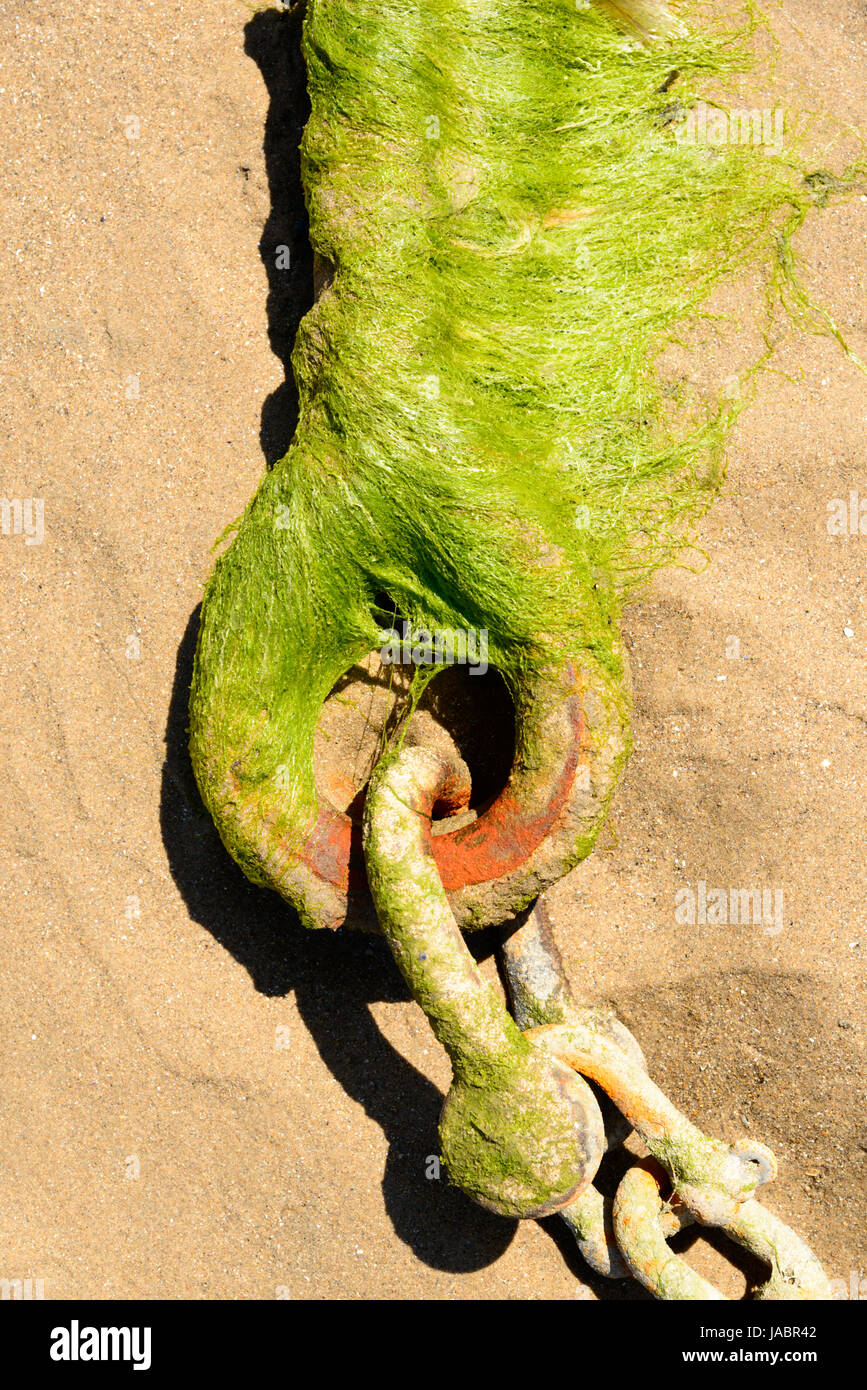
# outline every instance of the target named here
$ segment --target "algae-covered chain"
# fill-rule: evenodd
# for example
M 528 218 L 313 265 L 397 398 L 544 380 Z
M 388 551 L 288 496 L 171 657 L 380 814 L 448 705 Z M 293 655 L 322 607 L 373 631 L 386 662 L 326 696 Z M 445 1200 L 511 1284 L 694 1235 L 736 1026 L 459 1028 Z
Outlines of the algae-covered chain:
M 511 965 L 529 1014 L 521 1029 L 478 976 L 458 930 L 508 922 L 591 851 L 630 751 L 630 684 L 618 622 L 625 600 L 681 547 L 722 480 L 721 447 L 743 401 L 735 392 L 696 394 L 684 377 L 667 378 L 659 362 L 722 280 L 759 266 L 795 310 L 808 302 L 793 278 L 789 239 L 817 198 L 793 151 L 727 146 L 708 149 L 679 138 L 679 121 L 710 85 L 747 66 L 748 34 L 693 32 L 688 0 L 669 11 L 655 0 L 307 0 L 302 39 L 312 108 L 300 153 L 316 268 L 316 303 L 300 324 L 293 359 L 300 413 L 291 449 L 266 475 L 206 588 L 190 703 L 191 754 L 199 787 L 226 846 L 252 881 L 277 889 L 310 927 L 375 926 L 371 897 L 397 960 L 455 1065 L 440 1132 L 449 1172 L 482 1203 L 525 1217 L 562 1209 L 595 1267 L 613 1275 L 621 1259 L 668 1297 L 654 1265 L 674 1220 L 642 1177 L 634 1177 L 611 1212 L 591 1184 L 606 1140 L 600 1107 L 580 1072 L 602 1084 L 669 1173 L 682 1208 L 774 1258 L 786 1245 L 751 1196 L 773 1167 L 765 1150 L 718 1145 L 683 1118 L 648 1078 L 636 1043 L 616 1020 L 578 1010 L 549 971 L 542 989 L 511 938 Z M 418 749 L 383 764 L 370 783 L 361 849 L 358 819 L 332 801 L 313 754 L 318 719 L 330 691 L 379 646 L 383 621 L 399 612 L 413 628 L 486 631 L 490 664 L 500 672 L 515 708 L 515 759 L 507 784 L 474 821 L 430 835 L 433 807 L 466 805 L 467 779 Z M 794 1252 L 772 1275 L 774 1292 L 822 1288 L 811 1255 Z
M 431 816 L 438 801 L 455 797 L 466 771 L 431 749 L 415 747 L 382 761 L 372 777 L 365 805 L 364 844 L 369 881 L 383 931 L 401 971 L 452 1060 L 453 1080 L 440 1120 L 441 1151 L 451 1179 L 484 1206 L 505 1215 L 527 1218 L 562 1210 L 592 1268 L 612 1278 L 629 1271 L 661 1299 L 720 1298 L 716 1290 L 668 1250 L 664 1240 L 689 1220 L 720 1228 L 771 1265 L 771 1275 L 757 1297 L 788 1300 L 830 1298 L 830 1287 L 817 1259 L 800 1238 L 756 1201 L 753 1193 L 776 1176 L 776 1160 L 767 1148 L 751 1140 L 728 1145 L 709 1137 L 683 1116 L 648 1076 L 640 1050 L 617 1018 L 575 1006 L 550 943 L 544 944 L 533 916 L 506 942 L 506 966 L 520 1018 L 538 1024 L 522 1033 L 491 986 L 483 981 L 457 927 L 432 852 Z M 582 1076 L 602 1087 L 668 1175 L 673 1202 L 662 1202 L 660 1181 L 651 1169 L 633 1168 L 623 1177 L 610 1213 L 592 1184 L 606 1144 L 599 1104 Z

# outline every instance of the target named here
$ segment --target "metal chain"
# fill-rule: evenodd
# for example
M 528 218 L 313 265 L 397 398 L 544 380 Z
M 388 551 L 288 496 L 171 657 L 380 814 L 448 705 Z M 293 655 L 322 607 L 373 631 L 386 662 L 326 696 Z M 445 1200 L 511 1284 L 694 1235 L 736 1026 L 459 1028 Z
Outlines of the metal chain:
M 515 1018 L 481 976 L 456 925 L 430 846 L 433 809 L 467 773 L 431 748 L 406 748 L 380 764 L 371 780 L 366 801 L 363 838 L 370 886 L 383 932 L 402 973 L 452 1060 L 454 1077 L 439 1126 L 443 1155 L 451 1180 L 492 1211 L 519 1217 L 536 1217 L 559 1211 L 574 1233 L 584 1257 L 597 1273 L 617 1279 L 630 1272 L 659 1299 L 722 1299 L 722 1295 L 668 1248 L 667 1239 L 692 1221 L 718 1228 L 770 1265 L 770 1277 L 755 1296 L 783 1300 L 831 1298 L 830 1287 L 817 1257 L 792 1230 L 760 1205 L 753 1194 L 777 1175 L 776 1159 L 766 1146 L 745 1140 L 729 1145 L 706 1135 L 675 1107 L 649 1076 L 639 1044 L 615 1015 L 577 1006 L 542 909 L 539 904 L 505 934 L 503 953 Z M 592 1184 L 605 1148 L 620 1142 L 633 1127 L 653 1157 L 628 1169 L 611 1204 Z M 617 1107 L 606 1126 L 590 1081 Z M 663 1200 L 663 1173 L 672 1194 Z
M 661 1172 L 656 1165 L 637 1164 L 624 1175 L 612 1204 L 593 1188 L 560 1213 L 573 1231 L 586 1261 L 601 1275 L 616 1278 L 630 1272 L 658 1297 L 666 1299 L 721 1299 L 721 1295 L 668 1248 L 665 1240 L 695 1221 L 715 1225 L 770 1266 L 770 1279 L 753 1294 L 757 1299 L 830 1299 L 830 1285 L 815 1254 L 789 1227 L 749 1196 L 732 1201 L 731 1187 L 718 1187 L 718 1169 L 712 1160 L 727 1150 L 700 1132 L 671 1106 L 672 1125 L 666 1125 L 665 1108 L 671 1105 L 645 1074 L 647 1069 L 635 1039 L 617 1019 L 578 1008 L 571 993 L 541 900 L 506 936 L 501 950 L 516 1016 L 531 1038 L 538 1040 L 607 1090 L 670 1176 L 671 1196 L 663 1202 Z M 741 1142 L 728 1152 L 757 1166 L 758 1187 L 776 1177 L 776 1160 L 765 1146 Z M 571 1033 L 557 1025 L 584 1025 Z M 580 1055 L 581 1042 L 590 1047 L 585 1058 Z M 601 1031 L 605 1037 L 601 1043 L 592 1036 Z M 618 1061 L 614 1048 L 626 1054 Z

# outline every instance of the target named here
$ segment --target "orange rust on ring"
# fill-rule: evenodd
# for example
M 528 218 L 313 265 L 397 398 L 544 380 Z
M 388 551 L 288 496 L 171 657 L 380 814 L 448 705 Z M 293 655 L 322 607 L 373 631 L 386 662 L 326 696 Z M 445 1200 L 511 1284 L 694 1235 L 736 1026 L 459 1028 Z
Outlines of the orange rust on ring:
M 445 835 L 426 835 L 427 847 L 435 859 L 445 890 L 453 893 L 463 887 L 499 879 L 524 863 L 549 834 L 569 796 L 585 744 L 585 725 L 580 701 L 576 698 L 568 702 L 573 735 L 568 752 L 542 810 L 531 816 L 507 787 L 474 822 Z M 361 840 L 361 825 L 329 804 L 322 805 L 314 826 L 299 856 L 318 878 L 344 891 L 359 889 L 367 882 Z M 465 788 L 457 788 L 442 795 L 437 806 L 452 810 L 466 804 Z

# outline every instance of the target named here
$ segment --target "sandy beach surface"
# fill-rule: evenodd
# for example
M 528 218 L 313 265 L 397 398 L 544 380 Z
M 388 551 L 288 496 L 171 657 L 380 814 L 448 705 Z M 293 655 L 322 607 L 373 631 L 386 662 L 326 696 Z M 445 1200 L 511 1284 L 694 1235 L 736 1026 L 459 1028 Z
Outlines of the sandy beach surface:
M 295 151 L 306 113 L 295 18 L 229 4 L 82 1 L 73 9 L 0 0 L 0 129 L 4 173 L 0 326 L 3 497 L 42 500 L 45 534 L 0 536 L 3 666 L 0 987 L 0 1278 L 43 1280 L 46 1298 L 644 1299 L 635 1283 L 608 1285 L 587 1272 L 560 1221 L 506 1222 L 428 1175 L 448 1065 L 379 939 L 305 933 L 277 898 L 248 886 L 197 803 L 185 750 L 186 699 L 199 600 L 217 535 L 238 515 L 292 435 L 294 394 L 285 379 L 294 328 L 312 293 Z M 844 1296 L 867 1286 L 863 1199 L 867 1138 L 863 1122 L 864 958 L 867 948 L 864 786 L 867 779 L 867 533 L 828 534 L 833 499 L 867 503 L 867 379 L 828 337 L 792 336 L 736 429 L 726 492 L 699 528 L 706 568 L 665 572 L 625 617 L 635 681 L 635 757 L 596 853 L 548 894 L 558 940 L 577 994 L 615 1007 L 643 1044 L 654 1077 L 690 1117 L 719 1138 L 757 1137 L 776 1150 L 781 1172 L 765 1201 L 811 1243 Z M 867 94 L 867 6 L 863 0 L 787 0 L 773 10 L 783 91 L 807 91 L 839 127 L 863 121 Z M 814 216 L 799 239 L 810 288 L 866 360 L 867 195 Z M 779 920 L 732 926 L 676 921 L 677 890 L 700 885 L 780 893 Z M 733 1297 L 744 1289 L 746 1265 L 714 1234 L 685 1240 L 691 1262 Z M 490 942 L 480 943 L 484 973 L 496 978 Z M 276 247 L 290 248 L 291 269 L 276 270 Z

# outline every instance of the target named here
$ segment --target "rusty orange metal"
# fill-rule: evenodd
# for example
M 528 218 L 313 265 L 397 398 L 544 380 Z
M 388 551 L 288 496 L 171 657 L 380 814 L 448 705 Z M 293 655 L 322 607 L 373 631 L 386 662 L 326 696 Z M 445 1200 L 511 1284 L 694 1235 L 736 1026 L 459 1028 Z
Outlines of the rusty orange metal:
M 550 833 L 567 802 L 586 744 L 581 706 L 577 698 L 568 703 L 573 735 L 565 759 L 551 777 L 550 792 L 541 810 L 529 811 L 507 786 L 473 823 L 443 834 L 428 833 L 427 842 L 447 892 L 498 879 L 520 867 L 534 853 Z M 299 857 L 316 877 L 345 893 L 361 893 L 366 881 L 360 821 L 326 803 L 321 804 L 315 825 Z M 469 785 L 462 785 L 441 796 L 435 809 L 441 813 L 454 814 L 468 805 Z

